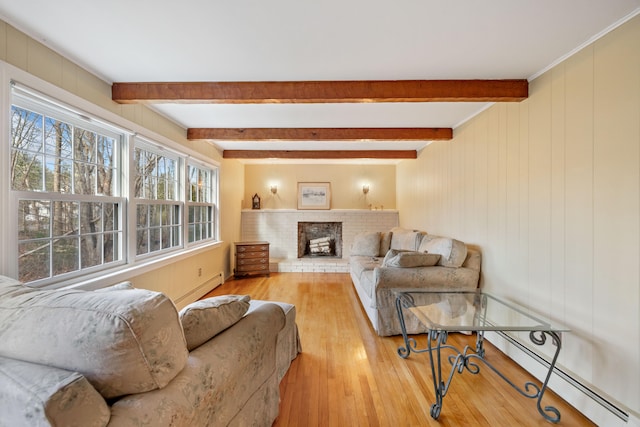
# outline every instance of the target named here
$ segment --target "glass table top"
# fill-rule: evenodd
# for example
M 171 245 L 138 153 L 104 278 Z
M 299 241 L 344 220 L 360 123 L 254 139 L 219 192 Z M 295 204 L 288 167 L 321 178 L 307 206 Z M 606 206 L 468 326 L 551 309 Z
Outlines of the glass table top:
M 568 332 L 568 328 L 558 322 L 550 320 L 530 310 L 481 290 L 471 291 L 446 291 L 415 289 L 392 289 L 393 293 L 404 308 L 416 316 L 418 320 L 431 330 L 455 331 L 529 331 Z

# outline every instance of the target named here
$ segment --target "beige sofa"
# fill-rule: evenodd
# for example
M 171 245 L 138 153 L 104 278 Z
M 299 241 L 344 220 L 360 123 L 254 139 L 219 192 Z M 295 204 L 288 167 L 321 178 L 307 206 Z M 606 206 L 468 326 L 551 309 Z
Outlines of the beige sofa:
M 349 261 L 351 278 L 363 308 L 377 334 L 383 336 L 402 334 L 395 305 L 395 298 L 391 290 L 395 288 L 466 289 L 475 289 L 479 286 L 481 262 L 481 253 L 458 240 L 446 237 L 430 235 L 422 231 L 395 228 L 386 232 L 372 232 L 359 234 L 355 237 L 351 248 Z M 425 332 L 425 328 L 414 317 L 409 316 L 405 318 L 408 333 L 413 334 Z
M 164 294 L 138 289 L 124 283 L 99 291 L 62 290 L 54 291 L 32 289 L 0 275 L 0 426 L 220 426 L 235 425 L 270 426 L 279 413 L 279 382 L 300 350 L 300 344 L 295 319 L 295 307 L 289 304 L 250 300 L 248 296 L 226 296 L 197 301 L 179 312 Z

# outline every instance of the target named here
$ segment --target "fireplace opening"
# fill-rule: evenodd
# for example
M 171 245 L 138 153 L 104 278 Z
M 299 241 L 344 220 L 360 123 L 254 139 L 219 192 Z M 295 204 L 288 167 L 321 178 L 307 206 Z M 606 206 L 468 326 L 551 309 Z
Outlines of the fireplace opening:
M 342 258 L 342 222 L 298 222 L 298 258 L 311 257 L 327 257 Z

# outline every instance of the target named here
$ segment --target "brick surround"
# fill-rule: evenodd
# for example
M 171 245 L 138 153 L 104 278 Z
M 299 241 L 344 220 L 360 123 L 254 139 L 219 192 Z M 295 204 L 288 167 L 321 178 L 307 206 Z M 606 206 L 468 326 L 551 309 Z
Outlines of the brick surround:
M 268 241 L 270 245 L 270 271 L 277 272 L 348 272 L 348 259 L 354 236 L 365 231 L 385 231 L 397 226 L 399 222 L 398 210 L 268 210 L 243 210 L 241 214 L 241 234 L 242 240 L 251 241 Z M 343 250 L 341 259 L 298 258 L 298 222 L 342 222 L 342 230 Z

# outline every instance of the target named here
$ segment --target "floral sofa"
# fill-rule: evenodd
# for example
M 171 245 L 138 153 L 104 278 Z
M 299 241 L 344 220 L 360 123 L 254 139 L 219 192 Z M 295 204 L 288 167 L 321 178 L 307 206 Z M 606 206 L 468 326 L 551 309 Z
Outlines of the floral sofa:
M 446 237 L 430 235 L 422 231 L 395 228 L 389 231 L 361 233 L 354 238 L 350 253 L 349 261 L 351 278 L 361 303 L 376 333 L 381 336 L 399 335 L 401 331 L 392 290 L 394 288 L 475 289 L 479 286 L 481 262 L 481 255 L 479 251 L 458 240 Z M 405 319 L 408 334 L 425 333 L 425 328 L 412 316 Z
M 248 296 L 229 295 L 197 301 L 178 312 L 172 302 L 161 293 L 133 288 L 127 283 L 96 291 L 62 290 L 40 290 L 27 287 L 12 279 L 0 275 L 0 426 L 220 426 L 235 425 L 270 426 L 279 413 L 279 383 L 301 348 L 295 320 L 295 307 L 289 304 L 250 300 Z

